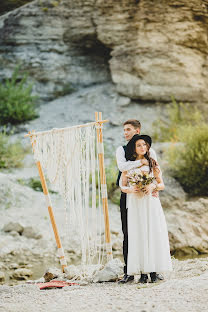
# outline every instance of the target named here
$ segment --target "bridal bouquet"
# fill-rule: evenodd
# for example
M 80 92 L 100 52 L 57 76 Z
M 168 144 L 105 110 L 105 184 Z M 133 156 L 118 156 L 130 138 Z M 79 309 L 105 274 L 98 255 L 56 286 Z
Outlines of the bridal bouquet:
M 132 186 L 137 186 L 142 189 L 145 186 L 151 184 L 154 180 L 155 179 L 154 177 L 150 177 L 148 172 L 143 172 L 141 169 L 137 168 L 129 171 L 127 175 L 129 185 Z

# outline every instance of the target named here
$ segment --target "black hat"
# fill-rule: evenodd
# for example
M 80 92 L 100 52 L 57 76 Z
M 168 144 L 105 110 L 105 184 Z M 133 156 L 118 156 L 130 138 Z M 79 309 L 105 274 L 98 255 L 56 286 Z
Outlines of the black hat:
M 135 160 L 135 155 L 134 157 L 135 149 L 135 142 L 141 139 L 148 143 L 150 147 L 152 143 L 152 141 L 151 137 L 147 135 L 143 135 L 135 134 L 132 138 L 128 143 L 126 146 L 125 155 L 126 160 Z

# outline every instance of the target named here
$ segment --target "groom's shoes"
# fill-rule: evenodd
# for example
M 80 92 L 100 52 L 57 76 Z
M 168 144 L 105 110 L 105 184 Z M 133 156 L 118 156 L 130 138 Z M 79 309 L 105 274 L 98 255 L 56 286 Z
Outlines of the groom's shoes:
M 148 277 L 148 275 L 146 274 L 141 274 L 141 276 L 139 280 L 139 283 L 143 283 L 143 284 L 147 283 Z
M 134 280 L 134 276 L 125 274 L 121 280 L 117 282 L 120 284 L 124 284 Z

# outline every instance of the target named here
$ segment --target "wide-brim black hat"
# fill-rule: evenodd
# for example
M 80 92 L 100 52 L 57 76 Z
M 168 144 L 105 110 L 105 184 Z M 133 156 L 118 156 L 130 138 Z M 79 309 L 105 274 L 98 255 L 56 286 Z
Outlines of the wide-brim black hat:
M 143 140 L 148 143 L 151 148 L 152 141 L 151 137 L 147 135 L 143 135 L 135 134 L 132 138 L 128 143 L 126 146 L 125 155 L 126 160 L 133 160 L 135 159 L 134 155 L 135 151 L 135 142 L 141 139 L 142 140 Z

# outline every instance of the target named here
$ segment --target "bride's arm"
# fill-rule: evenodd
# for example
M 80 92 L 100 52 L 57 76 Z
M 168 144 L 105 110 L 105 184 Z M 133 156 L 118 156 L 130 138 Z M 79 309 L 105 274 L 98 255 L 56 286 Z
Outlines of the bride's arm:
M 162 174 L 161 170 L 159 166 L 156 166 L 153 171 L 154 175 L 155 178 L 157 183 L 156 186 L 155 191 L 159 191 L 164 190 L 165 186 L 163 181 Z
M 142 192 L 137 186 L 131 187 L 128 186 L 127 171 L 124 171 L 121 176 L 121 183 L 120 187 L 122 192 L 125 193 L 138 193 Z

